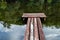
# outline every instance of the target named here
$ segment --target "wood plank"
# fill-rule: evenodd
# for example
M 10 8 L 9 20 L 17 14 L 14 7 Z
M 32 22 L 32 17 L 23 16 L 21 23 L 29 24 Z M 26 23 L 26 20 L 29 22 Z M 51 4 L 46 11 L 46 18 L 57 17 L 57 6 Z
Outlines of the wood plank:
M 24 13 L 22 17 L 39 17 L 46 18 L 46 15 L 43 13 Z
M 38 30 L 37 23 L 37 18 L 33 18 L 33 20 L 34 24 L 33 22 L 34 30 L 34 40 L 39 40 Z
M 38 27 L 39 33 L 40 40 L 45 40 L 45 38 L 42 28 L 42 24 L 40 18 L 37 18 L 38 25 L 37 23 Z
M 31 18 L 28 18 L 26 29 L 25 36 L 24 35 L 24 40 L 30 40 L 30 30 L 31 22 Z
M 30 40 L 34 40 L 34 36 L 32 35 L 34 35 L 33 32 L 33 27 L 34 29 L 33 24 L 33 19 L 32 17 L 31 22 L 30 33 Z

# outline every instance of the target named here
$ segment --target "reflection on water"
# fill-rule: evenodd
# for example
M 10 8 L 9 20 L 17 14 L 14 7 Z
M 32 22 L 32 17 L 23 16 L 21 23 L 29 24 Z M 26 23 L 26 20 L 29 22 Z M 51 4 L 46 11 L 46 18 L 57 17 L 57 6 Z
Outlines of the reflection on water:
M 26 25 L 11 25 L 11 28 L 10 29 L 6 28 L 5 29 L 1 23 L 0 25 L 0 40 L 23 40 L 24 38 L 24 34 Z M 60 38 L 60 29 L 55 28 L 54 26 L 52 27 L 45 27 L 44 25 L 43 29 L 45 36 L 46 40 L 59 40 Z

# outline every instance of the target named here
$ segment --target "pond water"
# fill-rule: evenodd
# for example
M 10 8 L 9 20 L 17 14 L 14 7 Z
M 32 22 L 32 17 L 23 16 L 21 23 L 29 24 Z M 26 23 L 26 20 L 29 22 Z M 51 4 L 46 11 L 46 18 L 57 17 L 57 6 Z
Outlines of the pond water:
M 4 27 L 0 22 L 0 40 L 24 40 L 24 36 L 26 25 L 17 25 L 11 24 L 10 28 L 11 27 L 10 29 L 6 27 Z M 60 28 L 56 29 L 58 28 L 55 28 L 55 26 L 50 27 L 48 26 L 49 27 L 44 26 L 43 29 L 45 36 L 46 40 L 60 40 Z

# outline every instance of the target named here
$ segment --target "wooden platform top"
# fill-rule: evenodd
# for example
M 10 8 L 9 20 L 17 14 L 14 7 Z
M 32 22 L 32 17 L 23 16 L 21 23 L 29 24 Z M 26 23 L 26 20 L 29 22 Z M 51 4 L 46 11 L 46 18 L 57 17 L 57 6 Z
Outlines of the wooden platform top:
M 45 18 L 47 16 L 43 13 L 24 13 L 22 17 L 36 17 Z

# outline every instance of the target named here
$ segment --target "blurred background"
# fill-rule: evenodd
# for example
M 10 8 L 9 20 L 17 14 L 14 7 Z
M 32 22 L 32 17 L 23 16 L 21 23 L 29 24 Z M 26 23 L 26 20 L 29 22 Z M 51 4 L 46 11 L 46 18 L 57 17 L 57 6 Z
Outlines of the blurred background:
M 7 25 L 14 24 L 19 24 L 20 25 L 25 24 L 22 18 L 22 14 L 25 13 L 45 13 L 47 17 L 46 19 L 47 20 L 42 23 L 49 26 L 54 25 L 57 27 L 59 27 L 60 25 L 60 0 L 0 0 L 0 21 L 3 21 L 5 23 L 2 25 L 7 26 L 4 24 L 9 24 Z

